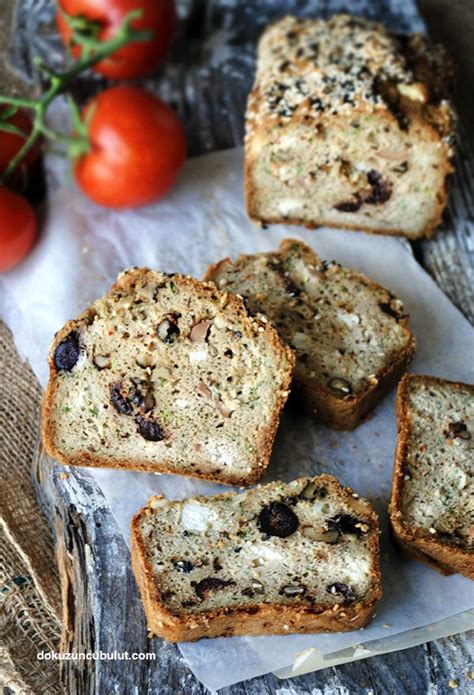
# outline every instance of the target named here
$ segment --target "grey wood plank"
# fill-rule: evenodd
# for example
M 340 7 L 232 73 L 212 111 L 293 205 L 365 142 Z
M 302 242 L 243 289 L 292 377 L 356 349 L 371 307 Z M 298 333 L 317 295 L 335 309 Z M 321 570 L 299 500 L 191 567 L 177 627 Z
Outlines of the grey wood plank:
M 37 488 L 57 533 L 59 561 L 66 595 L 64 651 L 152 651 L 158 656 L 155 662 L 102 661 L 85 663 L 65 662 L 61 673 L 67 693 L 85 695 L 96 693 L 146 693 L 200 695 L 206 691 L 189 670 L 176 647 L 157 639 L 149 640 L 129 560 L 129 553 L 98 487 L 80 470 L 67 471 L 41 454 L 34 463 L 41 482 Z M 251 86 L 254 64 L 255 42 L 265 24 L 288 12 L 325 15 L 349 7 L 345 0 L 287 0 L 238 3 L 234 0 L 186 0 L 179 2 L 182 21 L 178 40 L 166 67 L 144 83 L 174 104 L 184 119 L 193 155 L 242 144 L 245 96 Z M 464 675 L 472 663 L 473 649 L 468 636 L 459 636 L 400 652 L 320 671 L 283 682 L 270 674 L 222 690 L 223 695 L 257 695 L 276 692 L 280 695 L 385 693 L 394 695 L 453 692 L 447 684 L 453 678 L 460 681 L 459 692 L 472 692 L 472 682 Z M 455 206 L 448 214 L 443 229 L 433 239 L 416 245 L 416 255 L 456 304 L 472 319 L 472 233 L 467 226 L 452 226 L 457 214 Z M 53 0 L 19 0 L 10 58 L 23 78 L 38 85 L 31 58 L 35 52 L 59 64 L 63 55 L 51 21 Z M 413 3 L 357 0 L 349 4 L 352 12 L 382 18 L 394 28 L 404 30 L 413 25 Z M 88 79 L 76 86 L 77 95 L 82 100 L 102 82 Z M 463 150 L 460 167 L 472 166 L 472 161 Z M 461 179 L 453 188 L 464 192 Z M 462 200 L 465 207 L 473 204 Z

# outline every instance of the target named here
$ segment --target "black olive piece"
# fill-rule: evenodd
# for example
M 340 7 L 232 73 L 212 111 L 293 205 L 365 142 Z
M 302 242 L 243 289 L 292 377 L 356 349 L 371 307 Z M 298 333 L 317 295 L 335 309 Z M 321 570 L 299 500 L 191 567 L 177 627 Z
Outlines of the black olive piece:
M 110 384 L 110 394 L 111 402 L 117 412 L 127 415 L 132 415 L 133 411 L 133 406 L 129 398 L 125 396 L 122 390 L 122 386 L 120 382 Z
M 205 599 L 209 592 L 221 590 L 227 587 L 235 584 L 235 582 L 231 580 L 223 580 L 219 578 L 215 577 L 206 577 L 194 585 L 194 590 L 200 599 Z
M 191 572 L 194 568 L 193 564 L 190 561 L 184 560 L 173 561 L 174 568 L 179 572 L 187 574 Z
M 340 582 L 336 582 L 332 584 L 327 586 L 326 591 L 331 594 L 336 595 L 341 595 L 344 599 L 343 604 L 350 604 L 356 600 L 356 594 L 351 586 Z
M 395 308 L 389 303 L 379 303 L 379 306 L 382 311 L 386 314 L 397 320 L 399 320 L 404 317 L 404 314 L 399 311 Z
M 295 513 L 287 506 L 280 502 L 274 502 L 264 507 L 261 511 L 258 518 L 258 525 L 261 531 L 269 536 L 275 536 L 283 538 L 290 536 L 296 531 L 299 525 L 299 520 Z
M 337 531 L 343 534 L 353 534 L 359 537 L 362 533 L 361 529 L 358 525 L 362 524 L 357 518 L 347 514 L 339 514 L 329 519 L 327 522 L 328 529 Z
M 54 362 L 57 369 L 64 371 L 71 371 L 77 362 L 80 353 L 79 336 L 76 331 L 73 331 L 61 341 L 57 347 L 54 354 Z
M 448 439 L 452 439 L 459 438 L 465 440 L 471 439 L 471 434 L 468 429 L 466 424 L 460 421 L 458 422 L 452 422 L 448 424 L 448 429 L 444 431 L 445 437 Z
M 158 338 L 167 344 L 172 344 L 177 336 L 181 333 L 177 324 L 177 321 L 181 314 L 169 314 L 163 319 L 157 327 L 156 331 Z
M 135 420 L 138 425 L 138 430 L 143 438 L 149 441 L 161 441 L 165 438 L 165 434 L 163 430 L 159 424 L 150 418 L 147 418 L 138 416 Z
M 354 200 L 350 200 L 339 203 L 334 206 L 335 209 L 341 212 L 347 212 L 349 213 L 356 212 L 361 208 L 362 202 L 360 198 L 356 197 Z
M 144 397 L 142 392 L 138 388 L 134 386 L 129 389 L 128 399 L 130 400 L 132 404 L 138 407 L 143 407 L 144 403 Z
M 364 203 L 376 205 L 388 201 L 392 193 L 392 187 L 391 183 L 383 179 L 382 175 L 375 170 L 370 170 L 367 174 L 367 179 L 372 189 L 371 193 L 364 198 Z

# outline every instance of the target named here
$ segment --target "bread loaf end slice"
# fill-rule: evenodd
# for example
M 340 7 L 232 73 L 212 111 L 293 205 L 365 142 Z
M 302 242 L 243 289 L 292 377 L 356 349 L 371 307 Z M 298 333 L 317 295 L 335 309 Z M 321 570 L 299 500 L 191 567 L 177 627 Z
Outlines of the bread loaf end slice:
M 370 505 L 328 474 L 312 478 L 301 478 L 290 483 L 274 482 L 254 488 L 241 494 L 230 493 L 213 497 L 198 497 L 184 501 L 170 501 L 162 497 L 153 497 L 133 519 L 131 530 L 131 550 L 133 567 L 142 598 L 150 632 L 172 641 L 189 641 L 205 637 L 347 631 L 357 629 L 368 623 L 381 596 L 381 584 L 378 553 L 378 519 Z
M 400 381 L 397 398 L 398 434 L 390 508 L 391 525 L 396 541 L 408 554 L 445 574 L 460 573 L 474 580 L 474 385 L 448 381 L 435 377 L 409 374 Z
M 353 430 L 398 381 L 414 354 L 415 341 L 408 327 L 408 317 L 401 301 L 390 292 L 360 273 L 333 262 L 323 261 L 310 248 L 299 241 L 286 239 L 276 252 L 240 256 L 234 261 L 226 259 L 208 269 L 205 279 L 214 281 L 219 288 L 242 295 L 251 312 L 265 314 L 278 331 L 282 339 L 296 351 L 294 400 L 299 402 L 318 420 L 337 430 Z
M 50 378 L 45 399 L 43 418 L 44 443 L 49 454 L 67 465 L 115 467 L 192 476 L 231 484 L 246 485 L 258 479 L 267 466 L 281 410 L 288 396 L 294 361 L 291 350 L 282 344 L 275 330 L 264 320 L 250 317 L 241 299 L 192 278 L 142 269 L 125 270 L 106 296 L 98 300 L 74 321 L 68 322 L 55 338 L 50 353 Z
M 251 218 L 262 223 L 298 224 L 313 227 L 324 225 L 387 234 L 400 234 L 412 239 L 431 235 L 440 221 L 447 200 L 446 179 L 452 168 L 455 117 L 449 97 L 453 80 L 452 64 L 441 47 L 432 45 L 421 35 L 402 36 L 393 34 L 381 25 L 359 17 L 335 15 L 326 20 L 286 17 L 267 28 L 259 44 L 255 84 L 249 96 L 246 117 L 245 159 L 245 187 L 248 213 Z

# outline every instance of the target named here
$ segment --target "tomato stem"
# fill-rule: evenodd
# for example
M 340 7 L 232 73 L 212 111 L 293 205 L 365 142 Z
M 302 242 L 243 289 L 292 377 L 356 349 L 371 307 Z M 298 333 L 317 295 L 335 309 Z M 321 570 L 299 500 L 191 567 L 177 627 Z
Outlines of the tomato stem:
M 86 19 L 70 17 L 63 12 L 73 31 L 73 39 L 85 48 L 80 58 L 65 72 L 56 72 L 37 58 L 35 62 L 39 70 L 49 76 L 49 84 L 45 93 L 37 99 L 0 95 L 0 104 L 6 104 L 11 107 L 24 108 L 33 111 L 33 128 L 20 149 L 10 162 L 0 182 L 8 181 L 38 139 L 42 136 L 50 140 L 67 144 L 70 156 L 78 156 L 89 149 L 87 126 L 83 123 L 78 109 L 69 95 L 68 100 L 72 110 L 76 134 L 72 136 L 67 136 L 48 127 L 45 123 L 46 112 L 50 104 L 64 89 L 77 76 L 129 43 L 146 41 L 153 37 L 153 31 L 136 29 L 131 26 L 136 19 L 141 18 L 143 11 L 139 9 L 130 12 L 125 16 L 115 35 L 107 41 L 101 41 L 95 28 L 91 33 Z M 3 123 L 0 119 L 0 130 L 8 130 Z M 4 111 L 0 118 L 5 119 Z

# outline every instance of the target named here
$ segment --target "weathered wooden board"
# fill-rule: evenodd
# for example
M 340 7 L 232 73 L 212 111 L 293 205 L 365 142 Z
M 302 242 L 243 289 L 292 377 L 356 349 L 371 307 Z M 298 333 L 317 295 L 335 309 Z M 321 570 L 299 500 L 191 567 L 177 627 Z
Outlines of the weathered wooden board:
M 205 692 L 186 666 L 176 647 L 156 639 L 148 641 L 143 614 L 130 568 L 128 551 L 98 488 L 81 470 L 67 471 L 39 454 L 34 465 L 39 493 L 56 530 L 65 601 L 64 651 L 155 651 L 158 657 L 156 662 L 107 661 L 79 663 L 66 662 L 62 673 L 67 692 L 80 694 L 105 693 L 184 693 L 192 695 Z M 265 23 L 286 13 L 326 15 L 343 9 L 380 18 L 398 29 L 409 29 L 417 19 L 410 1 L 381 0 L 377 2 L 332 0 L 247 0 L 182 0 L 179 4 L 182 21 L 179 36 L 170 61 L 147 85 L 172 102 L 183 116 L 189 136 L 191 155 L 241 144 L 245 98 L 252 81 L 255 42 Z M 278 692 L 282 695 L 329 693 L 446 693 L 450 678 L 459 681 L 463 694 L 474 690 L 474 685 L 465 675 L 472 667 L 472 651 L 466 636 L 457 636 L 401 652 L 333 668 L 285 682 L 267 675 L 222 691 L 236 695 Z M 433 240 L 416 245 L 417 256 L 461 310 L 473 319 L 472 265 L 473 247 L 472 232 L 466 224 L 451 228 L 455 209 L 447 215 L 445 228 Z M 63 56 L 51 25 L 53 0 L 20 0 L 15 18 L 10 58 L 22 78 L 38 84 L 30 59 L 35 52 L 57 63 Z M 457 183 L 472 218 L 472 195 L 463 184 L 469 161 L 464 151 L 461 158 L 462 171 Z M 83 95 L 96 87 L 96 81 L 80 84 L 77 92 Z

